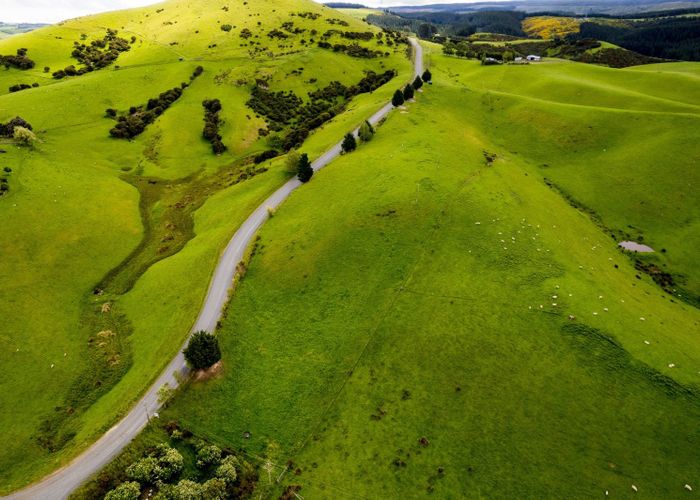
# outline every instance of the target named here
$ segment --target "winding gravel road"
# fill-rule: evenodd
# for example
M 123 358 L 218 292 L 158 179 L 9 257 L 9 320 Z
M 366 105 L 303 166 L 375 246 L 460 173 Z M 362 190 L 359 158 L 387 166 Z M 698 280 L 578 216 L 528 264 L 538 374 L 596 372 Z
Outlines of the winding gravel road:
M 187 375 L 188 370 L 181 350 L 165 370 L 142 398 L 123 419 L 108 431 L 88 449 L 67 465 L 36 483 L 7 497 L 14 500 L 27 499 L 38 500 L 49 499 L 53 500 L 67 498 L 72 492 L 116 457 L 131 440 L 135 438 L 159 409 L 158 391 L 163 385 L 178 386 L 177 377 Z M 191 332 L 203 330 L 213 332 L 222 314 L 234 276 L 237 264 L 243 259 L 245 251 L 257 231 L 268 218 L 267 207 L 276 208 L 303 183 L 294 178 L 286 183 L 260 205 L 246 220 L 231 239 L 217 265 L 203 306 Z M 318 171 L 341 154 L 341 146 L 339 142 L 312 163 L 313 170 Z M 416 75 L 423 75 L 423 51 L 416 39 L 410 39 L 414 52 L 414 69 Z M 367 120 L 374 126 L 394 108 L 389 102 Z

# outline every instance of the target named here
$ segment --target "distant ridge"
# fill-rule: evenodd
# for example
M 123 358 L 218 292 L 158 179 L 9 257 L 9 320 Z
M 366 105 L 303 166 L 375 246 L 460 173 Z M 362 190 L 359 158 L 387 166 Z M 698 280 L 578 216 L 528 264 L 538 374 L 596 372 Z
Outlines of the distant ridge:
M 37 23 L 10 23 L 0 22 L 0 39 L 8 37 L 15 34 L 28 32 L 42 27 L 47 26 L 47 24 Z
M 329 3 L 323 3 L 328 7 L 334 8 L 357 9 L 368 8 L 367 6 L 359 3 L 336 2 L 331 2 Z
M 574 0 L 506 0 L 502 1 L 445 4 L 441 3 L 417 5 L 410 5 L 391 7 L 391 11 L 398 13 L 423 12 L 469 12 L 485 10 L 516 10 L 530 13 L 546 11 L 578 15 L 602 14 L 613 15 L 623 15 L 656 11 L 674 10 L 700 7 L 700 0 L 690 0 L 675 2 L 664 0 L 590 0 L 583 2 L 578 2 Z

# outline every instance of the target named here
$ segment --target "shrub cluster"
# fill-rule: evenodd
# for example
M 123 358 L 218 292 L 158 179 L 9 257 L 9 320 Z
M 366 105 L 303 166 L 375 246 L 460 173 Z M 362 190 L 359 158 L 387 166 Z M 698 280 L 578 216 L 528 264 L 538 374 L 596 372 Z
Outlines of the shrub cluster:
M 345 97 L 357 95 L 363 93 L 369 93 L 373 91 L 387 83 L 396 76 L 396 72 L 393 70 L 388 70 L 380 74 L 370 71 L 355 85 L 349 87 Z
M 268 128 L 273 131 L 280 131 L 291 125 L 291 129 L 286 133 L 279 145 L 285 152 L 302 144 L 312 130 L 316 129 L 342 111 L 346 101 L 359 94 L 371 92 L 391 80 L 396 75 L 392 69 L 380 74 L 369 71 L 355 86 L 347 87 L 335 80 L 323 88 L 308 94 L 310 101 L 305 104 L 303 100 L 292 92 L 272 92 L 259 85 L 253 89 L 251 98 L 246 104 L 258 114 L 264 116 L 268 123 Z
M 502 59 L 503 53 L 510 49 L 507 45 L 502 46 L 487 44 L 477 44 L 466 41 L 456 43 L 448 41 L 443 45 L 442 50 L 445 55 L 453 55 L 459 57 L 481 59 L 490 58 L 498 60 Z
M 39 83 L 35 83 L 31 85 L 27 84 L 17 84 L 10 87 L 9 88 L 9 92 L 12 93 L 27 89 L 39 87 Z
M 327 31 L 321 36 L 324 38 L 329 38 L 334 35 L 338 35 L 345 39 L 369 41 L 374 39 L 374 32 L 361 32 L 343 31 L 332 29 Z
M 349 26 L 349 23 L 341 19 L 335 18 L 330 18 L 325 20 L 328 24 L 335 25 L 345 26 L 345 27 Z
M 342 52 L 352 57 L 363 58 L 374 58 L 382 56 L 386 54 L 377 50 L 373 50 L 355 43 L 350 45 L 340 44 L 331 44 L 325 41 L 320 41 L 316 43 L 320 48 L 331 49 L 335 52 Z
M 111 64 L 116 61 L 121 53 L 130 50 L 130 42 L 123 38 L 118 37 L 116 30 L 108 29 L 106 34 L 102 39 L 93 41 L 88 45 L 74 42 L 74 49 L 71 55 L 83 66 L 77 69 L 73 64 L 52 74 L 55 79 L 61 79 L 67 76 L 77 76 L 103 68 Z M 136 40 L 132 37 L 132 43 Z
M 31 131 L 33 129 L 31 125 L 25 120 L 18 116 L 4 124 L 0 122 L 0 137 L 10 138 L 14 136 L 15 128 L 17 127 L 21 127 Z
M 199 439 L 187 430 L 180 427 L 177 422 L 171 421 L 161 427 L 170 435 L 169 443 L 162 443 L 149 447 L 146 452 L 125 469 L 117 462 L 103 471 L 99 478 L 89 483 L 86 497 L 110 500 L 137 500 L 142 497 L 155 498 L 162 500 L 207 499 L 233 499 L 250 498 L 259 478 L 257 469 L 243 458 L 206 441 Z M 187 466 L 191 456 L 195 462 L 196 470 Z M 177 448 L 169 444 L 177 442 Z
M 275 158 L 276 157 L 280 155 L 279 151 L 273 149 L 262 152 L 254 157 L 254 162 L 255 164 L 259 164 L 269 159 Z
M 587 63 L 605 65 L 614 68 L 623 68 L 633 66 L 663 62 L 664 60 L 644 55 L 621 48 L 605 48 L 593 53 L 584 53 L 574 58 L 577 61 Z
M 220 119 L 219 114 L 222 108 L 219 98 L 214 100 L 205 100 L 202 104 L 205 110 L 204 120 L 205 124 L 203 131 L 203 137 L 211 143 L 213 152 L 216 154 L 220 154 L 226 151 L 227 147 L 223 144 L 221 135 L 219 133 Z
M 556 51 L 558 56 L 567 58 L 571 58 L 583 55 L 585 52 L 601 47 L 601 44 L 598 40 L 587 38 L 575 40 L 568 38 L 566 39 L 557 39 L 552 42 L 552 46 Z
M 2 196 L 9 191 L 9 182 L 8 178 L 12 171 L 12 169 L 7 166 L 3 168 L 2 173 L 0 173 L 0 196 Z
M 280 39 L 284 39 L 289 38 L 287 34 L 277 29 L 273 29 L 267 33 L 267 36 L 271 39 L 276 39 L 274 38 Z
M 4 65 L 7 70 L 11 67 L 22 70 L 27 70 L 32 68 L 35 66 L 35 62 L 27 57 L 28 48 L 21 48 L 16 50 L 16 55 L 0 55 L 0 64 Z
M 298 12 L 295 14 L 299 17 L 312 20 L 315 20 L 321 17 L 321 15 L 317 13 L 306 11 L 302 12 Z M 294 15 L 293 12 L 292 15 Z
M 149 99 L 148 104 L 144 110 L 144 106 L 132 107 L 127 114 L 122 115 L 117 118 L 118 122 L 109 132 L 112 137 L 124 139 L 131 139 L 141 134 L 146 128 L 149 125 L 178 99 L 181 97 L 183 90 L 180 86 L 174 88 L 162 93 L 155 99 Z
M 168 481 L 179 475 L 183 468 L 184 460 L 181 454 L 176 449 L 171 448 L 164 444 L 157 446 L 156 451 L 130 465 L 126 470 L 126 474 L 129 479 L 144 484 L 154 484 L 158 481 Z
M 225 32 L 230 32 L 232 29 L 233 28 L 232 25 L 228 24 L 224 24 L 222 25 L 221 25 L 220 29 Z
M 286 31 L 293 34 L 300 34 L 306 31 L 306 30 L 301 28 L 295 27 L 293 22 L 291 21 L 287 21 L 282 23 L 281 27 Z
M 194 81 L 197 78 L 203 73 L 204 69 L 202 66 L 197 66 L 194 71 L 192 75 L 190 77 L 190 81 Z
M 266 117 L 272 130 L 281 130 L 284 125 L 290 124 L 291 119 L 295 117 L 298 113 L 298 109 L 302 105 L 303 101 L 291 91 L 287 92 L 282 91 L 272 92 L 263 87 L 258 84 L 252 91 L 251 97 L 246 104 L 257 113 Z
M 112 137 L 123 139 L 131 139 L 139 135 L 175 102 L 180 98 L 185 88 L 190 85 L 186 83 L 182 83 L 180 87 L 176 87 L 162 93 L 156 98 L 149 99 L 147 105 L 135 106 L 131 107 L 128 112 L 122 114 L 117 117 L 117 112 L 113 109 L 106 110 L 106 115 L 113 118 L 116 117 L 118 122 L 109 132 Z M 200 65 L 191 76 L 190 81 L 194 80 L 204 71 Z

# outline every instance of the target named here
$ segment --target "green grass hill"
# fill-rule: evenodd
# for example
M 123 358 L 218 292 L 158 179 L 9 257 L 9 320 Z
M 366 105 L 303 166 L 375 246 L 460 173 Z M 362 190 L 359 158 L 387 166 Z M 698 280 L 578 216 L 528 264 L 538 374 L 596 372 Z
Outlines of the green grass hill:
M 618 70 L 560 61 L 524 66 L 492 67 L 436 54 L 429 57 L 434 82 L 401 112 L 392 113 L 373 140 L 335 162 L 290 198 L 262 230 L 255 252 L 220 331 L 225 370 L 219 379 L 190 383 L 163 416 L 226 447 L 272 461 L 282 489 L 291 486 L 304 498 L 577 498 L 618 497 L 686 498 L 697 482 L 700 409 L 700 311 L 677 294 L 697 294 L 698 201 L 695 195 L 700 124 L 700 64 L 673 64 Z M 659 251 L 640 260 L 673 272 L 684 292 L 668 293 L 637 266 L 636 257 L 622 253 L 612 235 L 641 238 Z
M 17 148 L 10 138 L 0 138 L 0 164 L 3 189 L 0 204 L 2 271 L 0 275 L 0 364 L 6 371 L 0 383 L 0 427 L 8 438 L 0 453 L 0 493 L 9 492 L 55 469 L 91 443 L 132 405 L 180 348 L 195 318 L 220 251 L 248 213 L 289 177 L 282 158 L 254 157 L 273 150 L 279 155 L 308 136 L 302 148 L 313 157 L 322 152 L 388 100 L 396 85 L 411 75 L 404 41 L 311 1 L 276 1 L 172 0 L 154 6 L 75 19 L 0 41 L 0 54 L 7 63 L 0 67 L 0 124 L 20 116 L 32 126 L 38 140 L 33 148 Z M 204 136 L 204 99 L 221 101 L 216 134 L 228 150 L 217 156 Z M 128 122 L 132 140 L 110 137 L 110 129 Z M 396 72 L 392 85 L 378 79 L 388 71 Z

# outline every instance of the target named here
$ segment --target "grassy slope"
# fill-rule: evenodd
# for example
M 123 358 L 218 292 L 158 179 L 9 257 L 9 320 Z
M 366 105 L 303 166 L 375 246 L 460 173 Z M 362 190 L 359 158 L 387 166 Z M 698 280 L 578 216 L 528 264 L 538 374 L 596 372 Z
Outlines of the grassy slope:
M 658 251 L 668 250 L 647 259 L 678 275 L 679 287 L 691 295 L 700 296 L 700 282 L 694 253 L 700 245 L 700 205 L 693 193 L 700 180 L 696 164 L 700 151 L 695 137 L 700 129 L 698 72 L 679 75 L 685 64 L 664 66 L 661 72 L 631 70 L 611 71 L 606 68 L 557 63 L 550 65 L 520 67 L 508 66 L 484 73 L 476 65 L 462 65 L 460 70 L 451 72 L 453 82 L 463 84 L 466 92 L 479 92 L 494 112 L 481 117 L 494 132 L 495 142 L 502 147 L 519 154 L 581 203 L 597 212 L 606 226 L 629 234 L 632 239 L 640 237 Z
M 1 41 L 0 53 L 12 53 L 19 47 L 26 47 L 38 66 L 27 72 L 0 70 L 0 122 L 18 114 L 34 124 L 42 141 L 35 152 L 27 152 L 0 144 L 7 152 L 0 160 L 13 168 L 10 194 L 0 199 L 0 217 L 4 230 L 0 240 L 3 258 L 0 346 L 0 361 L 7 373 L 0 385 L 0 426 L 13 438 L 0 453 L 0 493 L 11 490 L 47 472 L 87 445 L 126 409 L 177 350 L 196 315 L 219 251 L 249 211 L 286 178 L 279 161 L 272 163 L 272 171 L 217 193 L 196 213 L 195 236 L 183 250 L 149 269 L 126 296 L 112 298 L 117 309 L 126 314 L 133 332 L 128 340 L 133 365 L 121 382 L 97 404 L 77 417 L 70 428 L 78 436 L 59 452 L 50 455 L 33 441 L 41 421 L 62 403 L 67 389 L 81 373 L 88 350 L 81 313 L 89 302 L 99 304 L 108 298 L 93 300 L 91 290 L 110 269 L 119 264 L 140 241 L 143 230 L 138 210 L 139 192 L 119 178 L 123 170 L 141 166 L 144 174 L 173 180 L 197 172 L 211 173 L 248 154 L 267 148 L 256 134 L 262 124 L 244 104 L 248 97 L 248 86 L 235 86 L 236 78 L 254 78 L 257 70 L 272 75 L 272 90 L 293 90 L 302 95 L 334 79 L 350 85 L 361 78 L 365 69 L 395 68 L 408 74 L 409 64 L 401 52 L 381 60 L 361 60 L 316 49 L 302 50 L 297 39 L 291 55 L 251 60 L 237 33 L 246 25 L 276 52 L 289 51 L 269 42 L 264 34 L 290 18 L 300 27 L 328 29 L 325 18 L 342 16 L 310 2 L 261 2 L 228 12 L 220 9 L 226 2 L 175 1 L 147 8 L 79 19 Z M 171 109 L 133 143 L 110 140 L 107 133 L 112 123 L 102 117 L 106 108 L 126 109 L 186 80 L 200 63 L 206 71 Z M 70 58 L 71 45 L 84 33 L 90 39 L 102 37 L 107 27 L 119 29 L 123 37 L 137 36 L 136 44 L 118 59 L 119 71 L 112 67 L 79 77 L 56 82 L 43 72 L 44 65 L 55 70 L 76 62 Z M 349 110 L 311 137 L 309 151 L 319 153 L 388 98 L 391 88 L 358 97 Z M 231 151 L 219 159 L 201 138 L 203 98 L 219 97 L 224 105 L 222 134 Z M 41 88 L 7 95 L 10 84 L 39 81 Z M 315 22 L 287 16 L 301 10 L 320 12 L 324 16 Z M 371 29 L 359 22 L 349 19 L 351 31 Z M 220 30 L 218 21 L 237 25 L 229 34 Z M 302 65 L 306 68 L 300 77 L 287 74 Z M 313 85 L 303 83 L 313 76 L 319 81 Z M 229 70 L 227 78 L 214 79 Z
M 369 15 L 381 15 L 385 12 L 379 9 L 365 8 L 356 8 L 358 9 L 350 8 L 335 9 L 344 14 L 357 19 L 363 20 Z
M 523 127 L 516 104 L 504 111 L 503 96 L 485 90 L 496 76 L 476 63 L 434 56 L 432 67 L 437 83 L 403 114 L 394 112 L 373 141 L 324 170 L 283 206 L 262 232 L 262 247 L 238 290 L 221 333 L 226 370 L 224 378 L 188 387 L 165 416 L 232 447 L 244 446 L 251 454 L 268 454 L 281 466 L 290 458 L 301 475 L 288 475 L 283 482 L 301 484 L 304 497 L 366 498 L 417 497 L 431 490 L 441 497 L 556 498 L 630 494 L 633 483 L 645 498 L 672 498 L 684 495 L 683 484 L 696 481 L 700 380 L 699 311 L 664 294 L 646 275 L 636 280 L 633 265 L 595 224 L 544 184 L 538 156 L 546 154 L 550 163 L 571 162 L 570 148 L 582 148 L 578 134 L 573 146 L 558 143 L 577 130 L 585 110 L 585 123 L 615 120 L 616 135 L 591 134 L 591 141 L 604 140 L 608 150 L 638 145 L 634 127 L 653 109 L 658 120 L 683 106 L 682 81 L 653 93 L 629 76 L 629 85 L 650 95 L 633 100 L 628 111 L 606 109 L 616 94 L 569 100 L 555 135 L 550 117 L 564 106 L 552 93 L 536 98 L 510 95 L 509 99 L 530 107 L 530 122 L 543 132 L 529 149 L 501 146 L 505 138 L 518 138 Z M 561 71 L 589 72 L 587 81 L 626 81 L 624 72 L 560 63 Z M 553 87 L 551 67 L 532 65 L 529 79 L 513 78 L 512 86 L 534 80 Z M 673 113 L 674 131 L 681 139 L 698 120 Z M 484 150 L 499 155 L 491 167 L 485 163 Z M 623 170 L 611 160 L 600 167 Z M 670 82 L 673 68 L 658 77 Z M 425 448 L 417 441 L 424 435 L 431 443 Z M 244 430 L 253 433 L 250 442 L 242 438 Z M 501 74 L 504 87 L 511 76 Z

